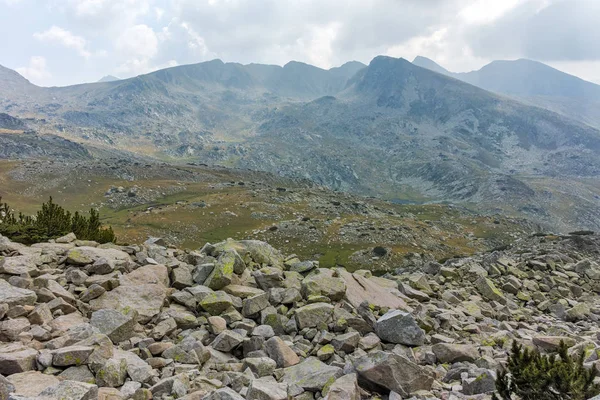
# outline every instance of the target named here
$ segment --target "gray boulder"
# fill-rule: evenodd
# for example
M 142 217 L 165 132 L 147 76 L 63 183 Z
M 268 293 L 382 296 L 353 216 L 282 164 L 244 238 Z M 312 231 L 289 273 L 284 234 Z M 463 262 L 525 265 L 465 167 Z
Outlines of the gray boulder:
M 425 340 L 425 333 L 418 325 L 411 314 L 398 310 L 391 310 L 378 319 L 375 326 L 376 333 L 382 340 L 390 343 L 407 345 L 408 346 L 420 346 L 424 344 Z

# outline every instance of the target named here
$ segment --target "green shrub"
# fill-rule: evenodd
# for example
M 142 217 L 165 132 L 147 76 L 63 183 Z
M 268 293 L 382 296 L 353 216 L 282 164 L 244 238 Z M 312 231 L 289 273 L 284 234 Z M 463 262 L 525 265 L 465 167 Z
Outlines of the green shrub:
M 587 370 L 583 365 L 583 352 L 577 357 L 569 357 L 566 344 L 561 341 L 557 357 L 553 355 L 543 355 L 536 351 L 524 349 L 514 341 L 506 369 L 499 371 L 496 383 L 497 394 L 493 396 L 493 400 L 512 400 L 516 399 L 527 400 L 586 400 L 600 393 L 600 386 L 594 383 L 594 369 Z
M 92 208 L 88 217 L 82 215 L 78 212 L 71 213 L 55 203 L 51 196 L 48 202 L 44 203 L 35 216 L 26 216 L 19 212 L 18 217 L 7 203 L 3 203 L 0 196 L 0 233 L 18 243 L 31 244 L 54 239 L 72 232 L 81 240 L 93 240 L 100 243 L 115 242 L 116 238 L 112 227 L 102 228 L 99 212 Z

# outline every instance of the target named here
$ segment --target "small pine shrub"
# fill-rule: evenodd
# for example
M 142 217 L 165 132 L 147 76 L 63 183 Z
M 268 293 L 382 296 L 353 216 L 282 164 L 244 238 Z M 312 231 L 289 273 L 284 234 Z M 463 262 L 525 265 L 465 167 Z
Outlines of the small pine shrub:
M 31 244 L 54 239 L 72 232 L 76 235 L 78 239 L 95 241 L 101 243 L 116 242 L 116 237 L 111 227 L 103 228 L 100 219 L 99 212 L 92 208 L 87 218 L 78 212 L 72 214 L 54 202 L 51 196 L 48 202 L 44 203 L 35 216 L 26 216 L 19 212 L 18 217 L 7 203 L 3 203 L 0 196 L 0 233 L 18 243 Z
M 497 394 L 493 395 L 493 400 L 585 400 L 600 394 L 600 386 L 594 383 L 594 369 L 588 370 L 583 366 L 584 356 L 583 351 L 576 357 L 568 356 L 568 348 L 565 343 L 561 341 L 557 357 L 553 355 L 542 355 L 536 350 L 532 351 L 519 345 L 514 341 L 506 369 L 499 371 L 496 383 Z

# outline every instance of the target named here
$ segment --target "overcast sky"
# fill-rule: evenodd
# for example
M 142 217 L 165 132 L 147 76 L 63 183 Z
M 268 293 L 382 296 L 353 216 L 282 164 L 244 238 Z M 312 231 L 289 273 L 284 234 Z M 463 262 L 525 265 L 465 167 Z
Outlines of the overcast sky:
M 123 78 L 170 66 L 193 63 L 219 58 L 225 61 L 266 63 L 283 65 L 292 59 L 327 68 L 352 60 L 368 63 L 374 56 L 382 54 L 412 60 L 417 55 L 427 56 L 453 72 L 475 70 L 492 60 L 524 58 L 535 59 L 588 80 L 600 83 L 600 0 L 0 0 L 0 64 L 16 70 L 36 84 L 46 86 L 96 81 L 105 75 L 111 74 Z

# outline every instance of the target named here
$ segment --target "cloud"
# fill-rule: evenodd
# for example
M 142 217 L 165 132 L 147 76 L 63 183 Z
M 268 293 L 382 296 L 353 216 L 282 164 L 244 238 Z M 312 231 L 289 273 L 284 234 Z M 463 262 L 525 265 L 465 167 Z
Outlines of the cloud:
M 46 70 L 47 66 L 46 59 L 41 56 L 34 56 L 30 58 L 29 66 L 25 67 L 16 68 L 17 72 L 18 72 L 26 78 L 35 83 L 42 83 L 53 76 Z
M 88 49 L 88 43 L 86 39 L 80 36 L 77 36 L 62 28 L 57 26 L 53 26 L 49 29 L 40 33 L 34 33 L 34 38 L 44 42 L 56 43 L 71 49 L 76 50 L 79 55 L 87 59 L 91 57 L 92 53 Z
M 121 73 L 127 73 L 140 74 L 148 72 L 152 69 L 151 62 L 158 52 L 158 38 L 155 32 L 148 25 L 140 24 L 131 27 L 126 30 L 118 37 L 115 47 L 118 53 L 122 56 L 127 57 L 127 60 L 118 67 L 117 71 Z
M 470 32 L 467 36 L 469 45 L 474 53 L 485 57 L 502 58 L 510 58 L 523 57 L 545 61 L 571 61 L 600 60 L 600 24 L 598 23 L 600 15 L 600 2 L 596 0 L 555 0 L 553 1 L 530 1 L 522 4 L 490 25 L 478 28 Z

